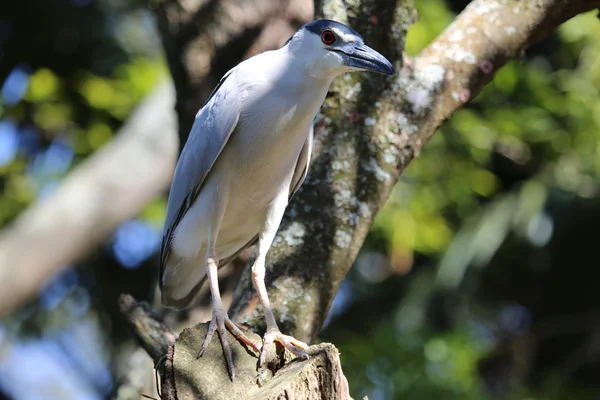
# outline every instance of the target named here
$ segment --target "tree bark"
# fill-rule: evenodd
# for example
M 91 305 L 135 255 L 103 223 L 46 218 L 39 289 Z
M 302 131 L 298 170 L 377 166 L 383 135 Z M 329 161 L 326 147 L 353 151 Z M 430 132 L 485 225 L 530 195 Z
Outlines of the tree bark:
M 237 377 L 231 382 L 224 367 L 221 346 L 218 340 L 213 340 L 201 359 L 196 360 L 196 353 L 207 332 L 207 324 L 202 324 L 184 330 L 176 343 L 174 356 L 175 386 L 178 399 L 202 399 L 219 400 L 242 399 L 270 400 L 281 399 L 320 399 L 345 400 L 350 398 L 346 379 L 342 372 L 338 351 L 333 345 L 325 343 L 310 348 L 310 359 L 292 361 L 289 354 L 275 354 L 274 347 L 269 355 L 270 363 L 262 369 L 257 369 L 257 358 L 239 343 L 231 341 Z M 261 337 L 251 332 L 248 337 L 260 347 Z
M 132 296 L 124 294 L 119 297 L 119 309 L 125 320 L 125 322 L 134 335 L 138 340 L 139 344 L 143 347 L 153 360 L 157 365 L 169 350 L 167 349 L 175 343 L 176 336 L 164 323 L 159 320 L 158 316 L 151 311 L 148 304 L 137 302 Z

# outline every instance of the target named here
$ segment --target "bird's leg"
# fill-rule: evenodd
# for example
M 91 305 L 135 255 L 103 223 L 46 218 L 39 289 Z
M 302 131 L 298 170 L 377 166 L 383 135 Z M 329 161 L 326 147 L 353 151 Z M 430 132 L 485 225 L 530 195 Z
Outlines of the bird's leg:
M 309 358 L 306 352 L 308 348 L 307 344 L 292 337 L 281 333 L 276 322 L 270 303 L 264 280 L 265 268 L 265 255 L 257 257 L 252 269 L 252 275 L 253 283 L 264 309 L 267 328 L 263 340 L 263 347 L 260 353 L 259 366 L 263 366 L 266 355 L 266 350 L 270 344 L 276 341 L 278 342 L 297 356 L 305 359 Z
M 259 362 L 259 366 L 263 366 L 266 355 L 266 350 L 271 343 L 278 342 L 297 356 L 304 359 L 308 358 L 306 351 L 309 346 L 305 343 L 287 335 L 282 334 L 278 327 L 275 317 L 271 308 L 270 302 L 264 281 L 265 273 L 265 259 L 281 221 L 284 212 L 287 205 L 287 194 L 282 200 L 276 200 L 268 214 L 266 222 L 262 230 L 259 234 L 257 257 L 252 267 L 252 277 L 253 283 L 264 309 L 267 328 L 263 340 L 263 347 L 260 354 Z
M 226 336 L 226 328 L 241 342 L 258 353 L 260 352 L 256 345 L 230 320 L 223 306 L 218 285 L 218 279 L 217 275 L 218 265 L 218 260 L 213 246 L 210 245 L 206 258 L 206 270 L 211 292 L 212 306 L 212 318 L 203 344 L 196 358 L 201 357 L 206 349 L 216 329 L 218 334 L 226 361 L 229 374 L 233 382 L 235 376 L 231 348 Z

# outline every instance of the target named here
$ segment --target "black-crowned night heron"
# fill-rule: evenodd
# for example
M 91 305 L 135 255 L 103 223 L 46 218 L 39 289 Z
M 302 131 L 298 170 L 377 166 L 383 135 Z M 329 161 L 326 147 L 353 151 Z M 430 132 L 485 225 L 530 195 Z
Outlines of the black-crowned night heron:
M 204 352 L 214 332 L 218 332 L 231 378 L 234 374 L 231 352 L 225 333 L 225 327 L 239 340 L 260 354 L 259 365 L 263 364 L 267 346 L 276 341 L 299 357 L 306 358 L 306 344 L 280 332 L 271 308 L 264 281 L 266 255 L 272 243 L 288 203 L 305 178 L 309 165 L 313 135 L 313 121 L 335 77 L 347 71 L 372 71 L 390 75 L 396 73 L 388 60 L 365 44 L 359 34 L 343 24 L 328 20 L 316 20 L 303 26 L 278 50 L 264 52 L 246 60 L 226 73 L 196 116 L 191 132 L 178 161 L 170 191 L 161 252 L 160 286 L 164 305 L 180 309 L 190 305 L 206 276 L 209 282 L 212 299 L 212 319 L 199 356 Z M 216 271 L 242 251 L 257 242 L 258 248 L 252 271 L 253 283 L 264 308 L 267 328 L 261 352 L 229 318 L 221 300 Z

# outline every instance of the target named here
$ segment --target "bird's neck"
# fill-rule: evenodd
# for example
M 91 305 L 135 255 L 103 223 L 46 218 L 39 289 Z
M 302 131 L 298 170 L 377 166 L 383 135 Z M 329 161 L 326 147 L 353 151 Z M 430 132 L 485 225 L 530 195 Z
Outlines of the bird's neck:
M 299 38 L 295 43 L 291 43 L 279 51 L 283 51 L 291 69 L 295 69 L 297 73 L 302 75 L 304 80 L 313 82 L 316 84 L 329 87 L 336 76 L 344 71 L 333 68 L 335 64 L 334 55 L 324 57 L 320 54 L 311 49 L 309 44 L 305 43 L 303 38 Z

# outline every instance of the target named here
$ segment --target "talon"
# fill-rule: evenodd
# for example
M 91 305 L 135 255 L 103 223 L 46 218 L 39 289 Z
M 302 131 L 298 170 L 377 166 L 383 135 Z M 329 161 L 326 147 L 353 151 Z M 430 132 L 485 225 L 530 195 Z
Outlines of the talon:
M 201 348 L 196 357 L 196 359 L 200 358 L 204 353 L 207 347 L 210 342 L 215 330 L 216 326 L 215 322 L 216 322 L 215 314 L 213 312 L 213 316 L 209 325 L 209 327 Z
M 225 320 L 225 325 L 232 334 L 236 338 L 254 351 L 255 353 L 260 354 L 260 350 L 258 346 L 246 336 L 240 328 L 239 328 L 227 317 Z
M 262 367 L 266 358 L 267 346 L 275 342 L 279 343 L 299 358 L 308 360 L 309 356 L 305 351 L 310 347 L 305 343 L 298 340 L 291 336 L 282 334 L 279 330 L 270 330 L 265 333 L 263 340 L 263 345 L 259 360 L 259 367 Z
M 205 338 L 201 348 L 196 357 L 196 359 L 201 358 L 210 342 L 215 331 L 218 333 L 219 338 L 226 361 L 228 372 L 232 381 L 235 379 L 235 373 L 232 352 L 228 339 L 227 341 L 226 331 L 229 330 L 234 337 L 239 341 L 243 343 L 257 353 L 261 353 L 256 345 L 230 320 L 226 312 L 218 310 L 213 310 L 212 318 Z

